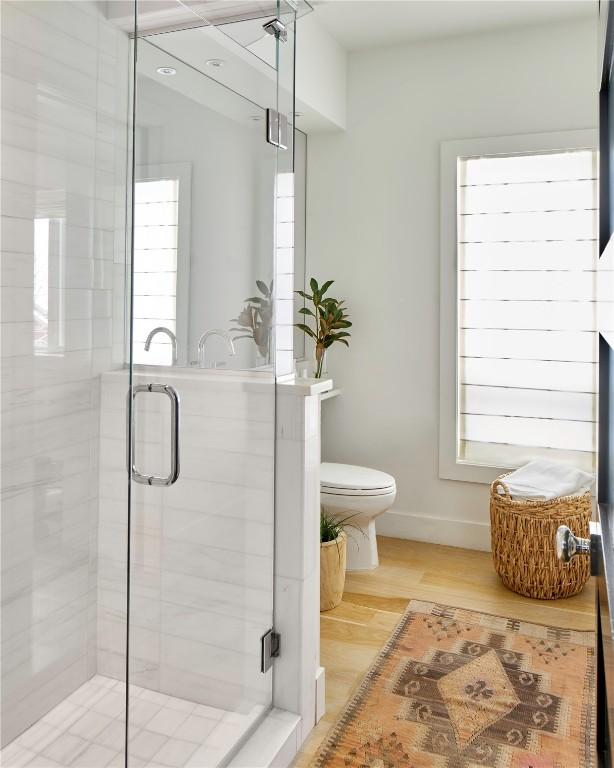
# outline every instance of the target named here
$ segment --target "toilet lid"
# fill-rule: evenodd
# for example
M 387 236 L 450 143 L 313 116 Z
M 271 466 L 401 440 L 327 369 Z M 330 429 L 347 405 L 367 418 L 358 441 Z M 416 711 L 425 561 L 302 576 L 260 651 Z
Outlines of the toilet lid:
M 359 491 L 363 490 L 368 491 L 378 490 L 387 491 L 395 488 L 395 479 L 391 475 L 374 469 L 352 465 L 333 463 L 321 463 L 320 482 L 322 488 L 327 488 Z

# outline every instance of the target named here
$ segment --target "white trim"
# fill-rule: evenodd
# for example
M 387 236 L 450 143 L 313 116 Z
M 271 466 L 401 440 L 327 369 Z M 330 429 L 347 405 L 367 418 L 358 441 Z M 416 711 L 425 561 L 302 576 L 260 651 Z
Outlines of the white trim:
M 285 710 L 273 708 L 268 713 L 236 755 L 228 763 L 229 768 L 286 768 L 290 766 L 299 749 L 299 739 L 301 720 L 300 716 Z
M 428 515 L 420 515 L 393 509 L 386 512 L 376 519 L 376 527 L 378 535 L 470 549 L 484 551 L 490 551 L 490 524 L 464 520 L 458 520 Z
M 176 296 L 176 329 L 177 351 L 177 365 L 181 367 L 188 367 L 190 287 L 191 251 L 191 163 L 165 163 L 163 164 L 149 164 L 137 165 L 135 169 L 135 183 L 150 180 L 175 179 L 179 181 L 177 247 Z
M 326 712 L 326 689 L 325 668 L 320 666 L 316 673 L 316 703 L 315 724 L 319 722 Z
M 596 149 L 598 145 L 598 133 L 596 129 L 578 130 L 447 141 L 441 143 L 440 274 L 440 379 L 439 478 L 484 483 L 491 483 L 507 467 L 480 466 L 457 461 L 456 443 L 457 405 L 457 244 L 456 218 L 457 182 L 457 157 L 548 151 L 585 148 Z

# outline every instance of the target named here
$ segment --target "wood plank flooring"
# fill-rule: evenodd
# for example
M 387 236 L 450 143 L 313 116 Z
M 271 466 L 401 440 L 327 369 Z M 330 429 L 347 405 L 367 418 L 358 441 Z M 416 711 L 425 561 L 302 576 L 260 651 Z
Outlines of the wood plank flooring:
M 578 596 L 558 601 L 539 601 L 522 597 L 506 589 L 494 571 L 489 553 L 395 539 L 378 537 L 380 567 L 373 572 L 348 574 L 342 604 L 335 609 L 321 614 L 321 663 L 326 669 L 326 700 L 327 712 L 305 743 L 294 763 L 295 768 L 306 768 L 312 764 L 322 741 L 396 625 L 410 599 L 422 599 L 558 627 L 591 630 L 595 628 L 595 600 L 592 579 Z

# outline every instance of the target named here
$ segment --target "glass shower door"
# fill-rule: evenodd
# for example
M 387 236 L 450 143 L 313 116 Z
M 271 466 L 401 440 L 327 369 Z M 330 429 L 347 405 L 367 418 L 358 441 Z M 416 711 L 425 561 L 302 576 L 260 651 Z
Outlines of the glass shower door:
M 128 678 L 129 682 L 128 765 L 217 766 L 228 760 L 272 705 L 272 671 L 261 669 L 261 639 L 273 626 L 275 388 L 274 312 L 276 225 L 276 192 L 280 192 L 279 171 L 292 163 L 291 132 L 278 119 L 280 65 L 291 52 L 291 38 L 282 57 L 279 38 L 262 27 L 282 13 L 251 19 L 240 45 L 237 41 L 240 24 L 218 19 L 209 26 L 140 33 L 135 83 L 131 353 L 132 386 L 127 410 L 131 449 Z M 293 107 L 286 92 L 285 116 Z M 232 27 L 233 37 L 224 33 L 224 26 Z

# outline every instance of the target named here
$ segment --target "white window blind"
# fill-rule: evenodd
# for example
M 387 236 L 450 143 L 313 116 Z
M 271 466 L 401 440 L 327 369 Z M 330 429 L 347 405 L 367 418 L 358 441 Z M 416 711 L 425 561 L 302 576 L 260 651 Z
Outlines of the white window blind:
M 135 182 L 134 260 L 133 359 L 136 364 L 163 365 L 172 365 L 172 350 L 169 337 L 165 334 L 157 334 L 152 341 L 149 351 L 145 352 L 144 345 L 149 332 L 160 325 L 177 334 L 176 292 L 177 278 L 179 180 L 165 178 L 140 181 Z
M 598 255 L 597 156 L 593 150 L 582 150 L 458 158 L 457 168 L 457 262 L 458 266 L 457 461 L 511 467 L 539 455 L 571 461 L 592 472 L 595 466 L 597 390 L 596 273 Z

